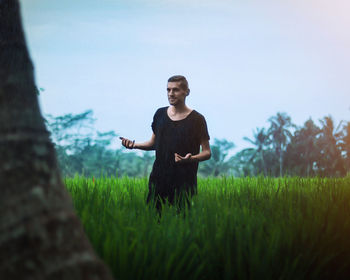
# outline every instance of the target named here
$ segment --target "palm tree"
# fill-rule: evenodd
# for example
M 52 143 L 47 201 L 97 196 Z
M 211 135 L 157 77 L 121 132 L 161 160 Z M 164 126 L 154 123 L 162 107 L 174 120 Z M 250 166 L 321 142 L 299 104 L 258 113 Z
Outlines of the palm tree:
M 345 158 L 347 171 L 348 173 L 350 170 L 350 122 L 347 122 L 346 125 L 344 125 L 341 137 L 340 146 Z
M 279 159 L 279 175 L 283 177 L 283 156 L 289 141 L 293 134 L 287 128 L 293 128 L 296 126 L 291 122 L 291 118 L 285 113 L 279 113 L 278 111 L 277 115 L 269 118 L 269 122 L 271 123 L 268 133 L 271 139 L 271 143 L 273 144 L 275 151 Z
M 234 169 L 236 174 L 237 172 L 237 176 L 253 176 L 257 175 L 256 172 L 255 167 L 251 160 L 250 160 L 255 152 L 255 149 L 251 148 L 247 148 L 249 149 L 244 149 L 236 153 L 232 159 L 233 164 L 234 162 Z
M 0 7 L 0 155 L 0 175 L 1 185 L 0 208 L 1 213 L 0 220 L 1 229 L 0 236 L 0 252 L 2 252 L 2 262 L 0 268 L 0 279 L 112 279 L 110 272 L 96 256 L 74 211 L 73 205 L 60 177 L 53 145 L 50 140 L 40 112 L 37 97 L 37 89 L 34 82 L 32 65 L 25 42 L 20 16 L 18 0 L 0 0 Z
M 303 141 L 305 146 L 304 147 L 302 156 L 307 165 L 306 175 L 309 176 L 312 168 L 317 159 L 317 157 L 319 154 L 319 150 L 316 144 L 316 140 L 318 135 L 319 135 L 320 131 L 319 126 L 318 128 L 310 118 L 309 120 L 305 122 L 304 127 L 300 132 L 299 134 L 299 138 Z
M 253 152 L 252 156 L 250 157 L 249 162 L 256 158 L 257 154 L 258 156 L 259 154 L 263 169 L 264 176 L 265 174 L 266 176 L 267 172 L 265 161 L 264 158 L 264 147 L 268 145 L 269 143 L 269 137 L 267 133 L 265 133 L 265 129 L 263 127 L 262 129 L 256 128 L 256 132 L 253 131 L 253 140 L 252 140 L 247 137 L 243 137 L 243 139 L 247 141 L 256 146 L 256 148 L 250 148 Z
M 320 128 L 316 126 L 311 118 L 305 122 L 303 127 L 297 129 L 294 134 L 289 144 L 285 155 L 285 159 L 291 173 L 300 176 L 310 176 L 314 171 L 314 166 L 318 159 L 320 154 L 320 150 L 317 144 L 317 139 L 320 133 Z
M 323 174 L 327 176 L 341 175 L 345 175 L 344 161 L 341 155 L 341 148 L 340 144 L 342 133 L 340 130 L 342 124 L 342 120 L 336 128 L 335 127 L 334 122 L 331 116 L 327 116 L 320 120 L 322 125 L 321 132 L 320 136 L 318 140 L 318 144 L 320 145 L 321 153 L 320 159 L 318 161 L 318 166 Z
M 220 174 L 226 174 L 232 167 L 232 158 L 226 160 L 229 151 L 235 146 L 233 142 L 230 142 L 224 139 L 222 140 L 214 139 L 214 145 L 211 146 L 211 159 L 200 164 L 199 172 L 206 176 L 217 176 Z

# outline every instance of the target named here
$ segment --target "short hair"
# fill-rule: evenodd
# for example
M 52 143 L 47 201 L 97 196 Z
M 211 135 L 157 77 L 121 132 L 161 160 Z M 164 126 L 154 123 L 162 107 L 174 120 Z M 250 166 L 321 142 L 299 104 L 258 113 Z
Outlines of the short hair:
M 181 87 L 188 92 L 190 91 L 189 88 L 187 79 L 184 76 L 180 75 L 176 75 L 171 77 L 168 79 L 168 82 L 180 82 L 180 87 Z

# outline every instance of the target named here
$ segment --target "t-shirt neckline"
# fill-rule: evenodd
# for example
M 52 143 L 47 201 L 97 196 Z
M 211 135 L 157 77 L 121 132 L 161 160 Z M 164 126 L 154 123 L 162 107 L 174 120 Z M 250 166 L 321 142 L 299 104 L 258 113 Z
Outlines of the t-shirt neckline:
M 179 122 L 187 119 L 195 110 L 193 108 L 192 110 L 185 118 L 178 120 L 172 120 L 168 114 L 168 108 L 171 106 L 166 107 L 166 108 L 165 112 L 168 119 L 173 122 Z

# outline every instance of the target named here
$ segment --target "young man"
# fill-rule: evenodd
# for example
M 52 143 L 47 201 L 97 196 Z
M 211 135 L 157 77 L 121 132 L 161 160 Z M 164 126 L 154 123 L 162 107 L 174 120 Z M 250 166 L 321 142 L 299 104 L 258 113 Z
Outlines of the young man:
M 147 199 L 147 203 L 155 199 L 157 209 L 160 210 L 161 202 L 167 201 L 173 205 L 176 201 L 182 203 L 184 199 L 189 203 L 186 196 L 191 196 L 197 192 L 197 178 L 198 162 L 208 160 L 211 156 L 211 152 L 209 144 L 209 136 L 205 119 L 200 113 L 186 106 L 185 101 L 190 92 L 186 78 L 183 76 L 178 75 L 169 78 L 167 86 L 168 99 L 170 106 L 159 108 L 154 115 L 152 125 L 153 134 L 149 141 L 142 143 L 137 143 L 128 139 L 121 137 L 122 145 L 127 148 L 131 149 L 152 150 L 156 150 L 156 157 L 149 180 L 149 191 Z

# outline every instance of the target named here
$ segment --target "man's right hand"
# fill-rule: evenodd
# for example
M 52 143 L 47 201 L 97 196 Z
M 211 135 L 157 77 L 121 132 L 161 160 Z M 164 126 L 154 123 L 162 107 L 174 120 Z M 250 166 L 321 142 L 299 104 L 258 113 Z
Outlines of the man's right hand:
M 122 137 L 118 137 L 122 140 L 122 144 L 125 148 L 129 149 L 133 149 L 135 145 L 135 140 L 133 140 L 133 141 Z

